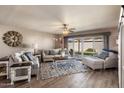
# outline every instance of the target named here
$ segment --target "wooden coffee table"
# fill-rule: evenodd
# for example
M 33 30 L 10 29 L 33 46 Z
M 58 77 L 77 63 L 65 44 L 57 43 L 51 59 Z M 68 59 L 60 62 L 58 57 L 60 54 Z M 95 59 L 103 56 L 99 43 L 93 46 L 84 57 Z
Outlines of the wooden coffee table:
M 54 61 L 59 60 L 64 60 L 64 57 L 60 56 L 62 57 L 54 57 Z

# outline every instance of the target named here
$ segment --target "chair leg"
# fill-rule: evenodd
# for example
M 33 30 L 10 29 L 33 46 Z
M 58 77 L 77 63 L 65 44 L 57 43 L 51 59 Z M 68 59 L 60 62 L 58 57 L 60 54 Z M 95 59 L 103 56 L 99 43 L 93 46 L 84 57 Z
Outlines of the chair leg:
M 11 80 L 11 85 L 14 85 L 14 81 Z
M 39 80 L 39 68 L 38 66 L 37 73 L 37 80 Z
M 14 78 L 15 74 L 13 69 L 11 69 L 11 85 L 14 85 Z
M 32 81 L 31 80 L 31 67 L 29 67 L 28 70 L 28 82 Z

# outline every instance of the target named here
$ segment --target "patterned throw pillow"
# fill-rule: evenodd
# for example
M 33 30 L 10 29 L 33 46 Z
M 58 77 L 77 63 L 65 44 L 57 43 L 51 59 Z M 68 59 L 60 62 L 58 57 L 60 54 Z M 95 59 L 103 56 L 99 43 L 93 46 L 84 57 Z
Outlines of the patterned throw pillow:
M 31 52 L 25 52 L 24 54 L 26 55 L 29 60 L 29 61 L 33 61 L 33 56 Z
M 21 56 L 22 61 L 29 61 L 28 57 L 24 54 L 22 55 Z
M 106 59 L 109 55 L 109 53 L 105 51 L 102 51 L 97 57 L 102 59 Z

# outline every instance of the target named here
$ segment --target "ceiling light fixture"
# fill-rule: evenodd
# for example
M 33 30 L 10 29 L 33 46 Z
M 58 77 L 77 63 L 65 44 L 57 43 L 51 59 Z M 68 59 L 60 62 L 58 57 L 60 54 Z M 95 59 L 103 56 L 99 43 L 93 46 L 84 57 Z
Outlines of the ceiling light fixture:
M 63 35 L 68 35 L 69 33 L 69 31 L 68 30 L 64 30 L 63 33 Z
M 63 24 L 63 28 L 61 28 L 65 31 L 63 31 L 63 35 L 67 35 L 74 32 L 75 28 L 69 28 L 69 25 L 67 24 Z

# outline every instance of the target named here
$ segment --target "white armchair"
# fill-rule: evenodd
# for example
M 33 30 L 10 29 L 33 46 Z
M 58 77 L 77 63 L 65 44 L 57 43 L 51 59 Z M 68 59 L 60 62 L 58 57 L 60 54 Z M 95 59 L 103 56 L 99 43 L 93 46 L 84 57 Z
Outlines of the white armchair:
M 16 53 L 10 56 L 9 60 L 10 64 L 9 66 L 10 68 L 10 74 L 11 84 L 14 84 L 14 81 L 22 80 L 24 79 L 28 79 L 28 81 L 29 83 L 31 79 L 31 75 L 36 75 L 37 77 L 37 81 L 39 77 L 39 67 L 40 67 L 38 58 L 34 56 L 33 55 L 31 52 L 19 52 L 21 53 Z
M 15 81 L 24 80 L 24 79 L 28 79 L 28 82 L 30 82 L 31 78 L 31 63 L 29 62 L 14 62 L 12 56 L 10 56 L 9 59 L 9 77 L 11 80 L 11 85 L 13 85 Z

